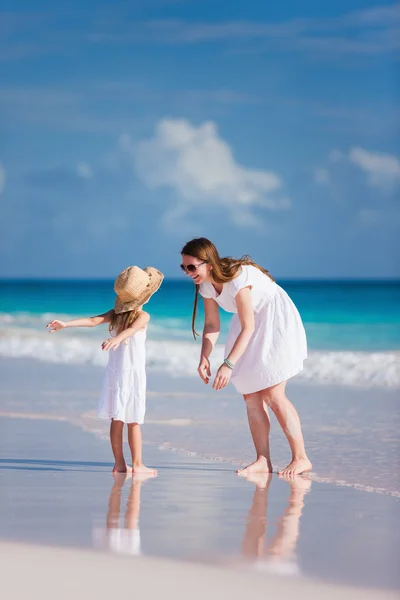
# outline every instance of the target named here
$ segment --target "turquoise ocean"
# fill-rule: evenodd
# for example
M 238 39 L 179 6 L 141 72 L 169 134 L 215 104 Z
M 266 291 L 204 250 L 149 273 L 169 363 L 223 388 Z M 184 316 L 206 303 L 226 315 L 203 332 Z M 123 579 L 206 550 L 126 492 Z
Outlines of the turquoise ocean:
M 300 377 L 320 383 L 344 383 L 348 385 L 395 387 L 400 385 L 399 361 L 400 349 L 400 281 L 278 281 L 295 303 L 303 319 L 308 339 L 309 355 L 304 372 Z M 45 330 L 46 322 L 57 317 L 63 319 L 98 314 L 111 309 L 114 301 L 113 281 L 73 280 L 30 281 L 24 280 L 2 280 L 0 284 L 0 356 L 28 357 L 55 362 L 104 364 L 106 358 L 99 349 L 99 341 L 108 335 L 105 328 L 85 329 L 72 329 L 50 337 Z M 183 279 L 167 279 L 146 307 L 152 317 L 148 337 L 148 367 L 175 376 L 195 376 L 200 342 L 193 340 L 191 333 L 191 316 L 195 289 L 191 281 Z M 216 349 L 216 361 L 222 357 L 224 340 L 229 326 L 230 315 L 221 311 L 221 342 Z M 196 331 L 201 332 L 203 316 L 200 302 Z

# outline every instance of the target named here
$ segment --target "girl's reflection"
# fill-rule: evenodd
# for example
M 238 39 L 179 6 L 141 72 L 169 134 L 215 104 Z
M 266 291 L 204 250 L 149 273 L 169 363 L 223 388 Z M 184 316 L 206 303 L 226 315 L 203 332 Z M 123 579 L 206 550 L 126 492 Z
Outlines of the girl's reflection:
M 105 550 L 122 554 L 135 555 L 140 555 L 141 551 L 140 540 L 139 520 L 141 487 L 145 480 L 155 477 L 155 474 L 138 474 L 114 473 L 114 484 L 110 493 L 108 509 L 106 520 L 106 529 L 99 529 L 95 531 L 94 538 L 95 545 Z M 125 513 L 123 527 L 120 523 L 121 501 L 121 497 L 123 486 L 128 478 L 131 483 Z
M 304 503 L 304 497 L 311 487 L 311 480 L 300 476 L 279 478 L 287 482 L 290 487 L 290 494 L 287 507 L 277 524 L 277 532 L 270 542 L 265 546 L 265 540 L 267 524 L 268 493 L 272 478 L 272 474 L 253 474 L 246 477 L 256 485 L 251 508 L 248 515 L 246 529 L 242 545 L 242 553 L 245 558 L 250 561 L 259 569 L 285 575 L 295 575 L 300 573 L 295 554 L 296 545 L 299 534 L 299 523 Z

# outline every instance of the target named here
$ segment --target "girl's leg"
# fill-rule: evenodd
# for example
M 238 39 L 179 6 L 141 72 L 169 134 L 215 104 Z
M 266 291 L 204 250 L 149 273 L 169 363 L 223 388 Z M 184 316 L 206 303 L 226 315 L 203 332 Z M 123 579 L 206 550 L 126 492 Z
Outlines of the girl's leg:
M 267 407 L 260 392 L 244 395 L 250 429 L 257 456 L 256 461 L 252 463 L 244 469 L 240 469 L 237 473 L 245 476 L 252 473 L 261 472 L 272 472 L 272 466 L 270 456 L 269 442 L 270 422 Z
M 142 442 L 141 429 L 139 423 L 128 423 L 128 440 L 131 452 L 132 458 L 132 469 L 133 473 L 147 473 L 156 475 L 157 471 L 153 469 L 150 469 L 143 464 L 142 459 Z
M 120 473 L 126 473 L 130 468 L 128 470 L 123 454 L 123 430 L 124 424 L 123 422 L 112 419 L 110 426 L 110 437 L 111 445 L 115 461 L 113 472 Z
M 264 401 L 271 409 L 274 413 L 286 436 L 292 452 L 292 461 L 280 474 L 293 476 L 311 470 L 312 465 L 306 454 L 299 416 L 295 408 L 288 399 L 285 394 L 286 381 L 261 391 L 260 394 Z

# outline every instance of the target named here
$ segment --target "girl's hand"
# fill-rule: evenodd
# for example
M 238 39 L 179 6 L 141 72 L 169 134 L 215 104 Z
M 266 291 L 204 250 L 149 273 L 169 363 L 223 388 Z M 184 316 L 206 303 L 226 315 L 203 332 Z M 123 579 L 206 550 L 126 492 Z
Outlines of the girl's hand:
M 208 358 L 204 357 L 202 357 L 199 364 L 198 368 L 198 372 L 201 378 L 205 384 L 209 384 L 209 378 L 211 377 L 210 362 Z
M 47 324 L 46 328 L 49 329 L 49 333 L 52 333 L 57 331 L 66 327 L 66 323 L 62 321 L 58 320 L 53 320 L 53 321 Z
M 218 370 L 212 386 L 214 389 L 219 390 L 225 387 L 229 382 L 232 373 L 232 369 L 230 369 L 224 362 L 219 368 Z
M 108 351 L 112 349 L 115 351 L 119 346 L 121 342 L 122 341 L 117 338 L 119 337 L 113 337 L 115 338 L 110 338 L 104 341 L 101 346 L 103 351 Z

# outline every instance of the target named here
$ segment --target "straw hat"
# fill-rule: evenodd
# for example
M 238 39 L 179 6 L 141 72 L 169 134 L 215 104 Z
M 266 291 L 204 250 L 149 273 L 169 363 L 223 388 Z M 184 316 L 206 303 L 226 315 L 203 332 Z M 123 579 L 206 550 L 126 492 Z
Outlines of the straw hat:
M 158 290 L 164 277 L 160 271 L 152 267 L 147 267 L 143 270 L 137 266 L 130 266 L 121 272 L 116 279 L 114 285 L 114 289 L 117 295 L 114 306 L 115 313 L 119 314 L 133 310 L 149 301 L 150 297 Z

